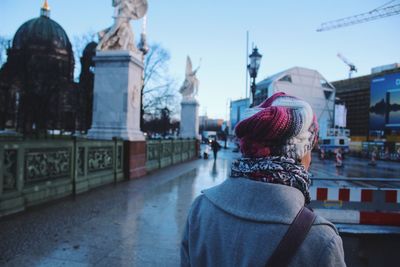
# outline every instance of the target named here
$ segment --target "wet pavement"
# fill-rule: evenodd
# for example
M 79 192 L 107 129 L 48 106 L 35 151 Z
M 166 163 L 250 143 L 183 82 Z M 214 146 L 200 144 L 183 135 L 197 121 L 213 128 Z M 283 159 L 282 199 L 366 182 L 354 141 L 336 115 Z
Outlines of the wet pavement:
M 315 177 L 326 178 L 341 178 L 345 177 L 352 178 L 395 178 L 400 179 L 400 162 L 384 161 L 377 161 L 377 166 L 370 166 L 368 159 L 357 158 L 353 157 L 346 157 L 344 160 L 344 166 L 341 168 L 336 168 L 334 160 L 321 160 L 313 153 L 313 159 L 311 169 Z
M 340 168 L 336 167 L 334 160 L 320 160 L 314 153 L 311 166 L 311 170 L 314 186 L 325 187 L 330 187 L 334 186 L 347 187 L 378 188 L 387 188 L 400 189 L 400 162 L 382 161 L 377 161 L 377 166 L 372 166 L 368 165 L 368 159 L 364 159 L 352 157 L 346 157 L 344 161 L 344 166 Z
M 222 150 L 217 161 L 200 159 L 168 168 L 140 179 L 103 187 L 73 198 L 68 198 L 33 208 L 23 213 L 0 219 L 0 266 L 179 266 L 179 245 L 188 210 L 194 198 L 204 189 L 220 183 L 228 177 L 230 162 L 240 155 L 229 150 Z M 372 257 L 371 250 L 388 247 L 385 253 L 392 253 L 391 246 L 400 247 L 400 236 L 391 236 L 386 240 L 385 235 L 365 236 L 371 246 L 363 242 L 364 236 L 344 236 L 346 251 L 349 262 L 355 263 L 349 266 L 380 266 L 369 263 L 367 256 Z M 319 162 L 315 159 L 312 167 L 314 176 L 324 176 L 329 178 L 342 177 L 356 173 L 366 177 L 373 177 L 374 174 L 396 179 L 396 174 L 400 174 L 400 163 L 379 163 L 377 170 L 367 170 L 361 161 L 356 159 L 349 159 L 352 163 L 345 167 L 342 174 L 332 173 L 333 162 Z M 356 163 L 360 165 L 357 171 L 353 170 Z M 361 248 L 359 244 L 365 244 Z
M 104 187 L 73 198 L 68 198 L 49 204 L 38 206 L 20 214 L 0 219 L 0 266 L 176 266 L 179 262 L 179 245 L 188 210 L 194 198 L 204 189 L 222 182 L 227 177 L 229 160 L 221 158 L 215 162 L 211 160 L 199 160 L 171 167 L 140 179 Z

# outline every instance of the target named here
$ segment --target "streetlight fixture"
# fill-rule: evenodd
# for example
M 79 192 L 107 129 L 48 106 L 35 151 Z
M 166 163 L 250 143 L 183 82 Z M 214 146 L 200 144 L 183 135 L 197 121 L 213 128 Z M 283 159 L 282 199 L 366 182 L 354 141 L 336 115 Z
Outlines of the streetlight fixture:
M 249 72 L 249 74 L 252 79 L 251 89 L 252 95 L 252 102 L 251 106 L 253 106 L 255 98 L 256 85 L 255 81 L 259 69 L 262 56 L 258 51 L 258 49 L 256 46 L 253 50 L 252 54 L 249 56 L 250 60 L 250 63 L 247 67 Z

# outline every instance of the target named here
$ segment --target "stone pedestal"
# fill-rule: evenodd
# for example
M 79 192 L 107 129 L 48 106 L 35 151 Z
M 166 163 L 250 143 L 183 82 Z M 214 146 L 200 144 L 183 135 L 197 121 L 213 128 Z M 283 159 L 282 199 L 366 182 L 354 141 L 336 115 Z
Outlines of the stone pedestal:
M 147 172 L 146 167 L 146 141 L 125 141 L 124 144 L 124 157 L 125 161 L 124 168 L 125 177 L 128 179 L 134 179 L 146 175 Z
M 199 130 L 199 116 L 198 118 L 199 103 L 195 100 L 183 100 L 181 103 L 181 112 L 180 133 L 180 137 L 183 138 L 194 138 L 199 140 L 200 136 L 198 132 Z
M 94 59 L 95 63 L 95 72 L 92 126 L 88 133 L 88 138 L 95 139 L 110 140 L 114 137 L 120 138 L 131 141 L 141 141 L 145 140 L 143 133 L 140 130 L 140 113 L 141 95 L 143 64 L 141 58 L 141 54 L 137 54 L 130 51 L 98 51 Z

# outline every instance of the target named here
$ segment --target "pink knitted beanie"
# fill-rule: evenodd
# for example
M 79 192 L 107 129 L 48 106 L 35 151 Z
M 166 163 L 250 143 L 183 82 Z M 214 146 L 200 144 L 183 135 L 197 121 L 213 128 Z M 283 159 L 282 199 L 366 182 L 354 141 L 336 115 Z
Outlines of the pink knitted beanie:
M 318 123 L 310 105 L 306 102 L 293 96 L 286 95 L 285 93 L 279 92 L 267 99 L 261 104 L 252 110 L 256 113 L 248 118 L 243 120 L 236 126 L 235 131 L 236 136 L 240 139 L 240 149 L 244 157 L 251 157 L 284 156 L 298 160 L 301 160 L 306 153 L 311 150 L 317 141 L 318 133 Z

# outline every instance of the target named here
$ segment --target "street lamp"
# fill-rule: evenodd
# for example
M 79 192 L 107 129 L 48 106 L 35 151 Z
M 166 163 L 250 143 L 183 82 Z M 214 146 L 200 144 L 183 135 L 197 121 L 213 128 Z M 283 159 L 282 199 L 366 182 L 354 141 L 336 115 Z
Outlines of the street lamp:
M 251 106 L 253 106 L 254 105 L 256 86 L 255 80 L 257 76 L 257 73 L 259 69 L 262 56 L 258 51 L 257 47 L 256 46 L 253 50 L 252 54 L 249 56 L 250 60 L 250 64 L 247 66 L 249 73 L 249 74 L 252 79 L 251 89 L 252 95 L 252 102 Z

